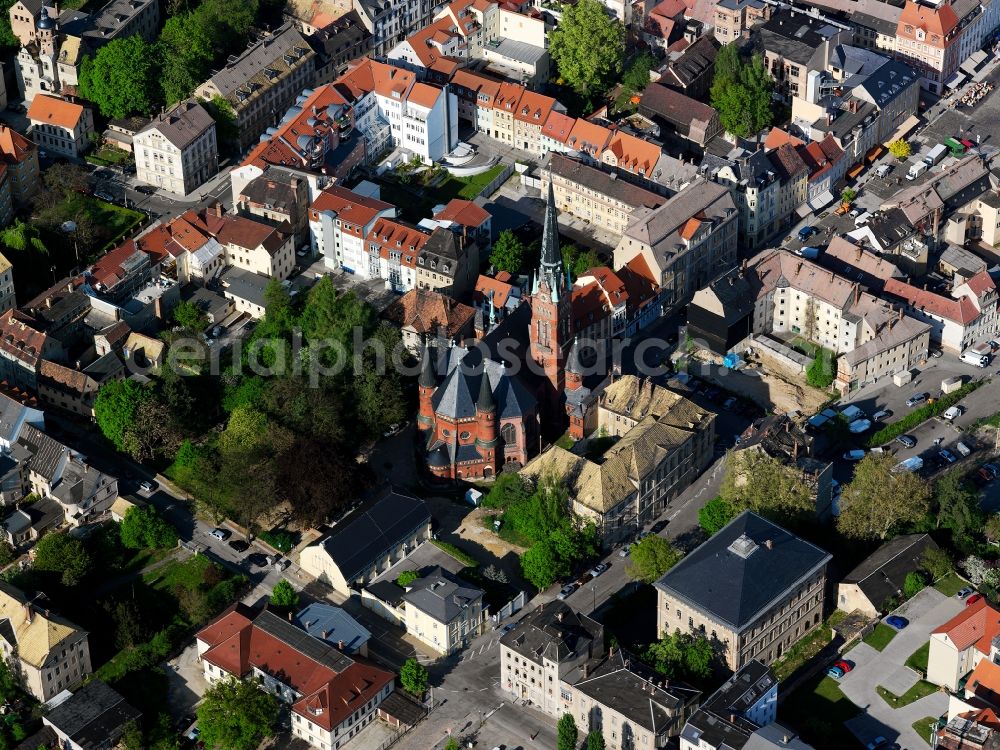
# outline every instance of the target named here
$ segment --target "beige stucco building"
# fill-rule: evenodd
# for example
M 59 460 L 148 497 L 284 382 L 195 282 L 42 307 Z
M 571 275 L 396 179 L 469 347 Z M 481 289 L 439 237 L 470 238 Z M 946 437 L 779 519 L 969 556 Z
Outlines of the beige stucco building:
M 989 604 L 985 598 L 967 607 L 957 615 L 931 632 L 929 640 L 928 666 L 926 679 L 931 683 L 942 686 L 951 691 L 956 691 L 962 678 L 971 672 L 982 659 L 990 657 L 992 640 L 1000 634 L 1000 613 Z
M 23 592 L 0 580 L 0 618 L 9 624 L 0 640 L 0 652 L 5 660 L 14 660 L 20 669 L 26 689 L 40 701 L 45 702 L 64 690 L 75 688 L 92 672 L 87 633 L 70 622 L 32 602 Z
M 617 235 L 622 235 L 633 220 L 633 214 L 642 207 L 654 209 L 666 202 L 666 198 L 622 179 L 615 174 L 562 155 L 553 153 L 550 157 L 549 168 L 541 172 L 541 193 L 546 195 L 551 177 L 556 204 L 560 212 L 572 215 Z
M 39 147 L 54 153 L 74 158 L 79 156 L 89 148 L 88 136 L 94 129 L 92 112 L 89 108 L 53 96 L 39 95 L 33 99 L 27 115 L 31 125 L 30 135 Z
M 216 173 L 218 168 L 218 156 L 215 121 L 201 105 L 192 101 L 185 101 L 156 118 L 133 138 L 137 178 L 142 181 L 179 195 L 186 195 L 196 190 Z
M 621 438 L 596 462 L 554 445 L 531 461 L 521 472 L 527 477 L 539 477 L 551 470 L 567 478 L 574 513 L 594 521 L 607 546 L 631 537 L 645 525 L 652 522 L 666 509 L 667 503 L 687 488 L 713 459 L 716 414 L 704 410 L 686 398 L 629 374 L 612 383 L 601 395 L 598 405 L 598 426 L 611 435 Z
M 751 511 L 746 511 L 685 557 L 655 584 L 658 593 L 657 628 L 659 633 L 692 632 L 702 634 L 712 642 L 729 668 L 736 671 L 754 658 L 768 665 L 779 659 L 789 648 L 819 625 L 823 614 L 827 564 L 833 556 Z
M 487 613 L 483 601 L 484 591 L 446 574 L 440 567 L 409 585 L 403 597 L 405 613 L 404 620 L 406 631 L 441 655 L 449 655 L 458 651 L 483 632 Z
M 416 549 L 419 545 L 431 538 L 431 517 L 423 501 L 386 486 L 348 518 L 338 523 L 333 532 L 301 551 L 299 564 L 305 572 L 329 585 L 344 596 L 351 596 L 352 587 L 363 586 Z

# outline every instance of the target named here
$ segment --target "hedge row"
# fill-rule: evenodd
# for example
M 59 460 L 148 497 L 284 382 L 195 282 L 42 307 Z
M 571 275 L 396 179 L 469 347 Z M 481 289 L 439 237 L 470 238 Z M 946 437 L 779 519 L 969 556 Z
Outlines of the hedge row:
M 867 442 L 869 448 L 878 446 L 890 441 L 914 428 L 925 421 L 942 413 L 949 407 L 954 405 L 967 395 L 981 386 L 986 381 L 971 381 L 952 393 L 943 395 L 934 402 L 914 410 L 898 421 L 883 428 L 871 435 Z
M 449 554 L 467 566 L 475 568 L 479 566 L 479 562 L 473 557 L 456 546 L 448 542 L 432 538 L 429 541 L 443 551 Z

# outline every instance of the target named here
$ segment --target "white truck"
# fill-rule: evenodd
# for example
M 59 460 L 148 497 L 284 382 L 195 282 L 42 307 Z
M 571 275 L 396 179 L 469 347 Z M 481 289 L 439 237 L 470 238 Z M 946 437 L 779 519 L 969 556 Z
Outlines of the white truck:
M 921 470 L 923 467 L 923 459 L 919 456 L 914 456 L 904 460 L 895 466 L 893 470 L 895 472 L 915 472 Z
M 924 162 L 919 162 L 911 165 L 906 175 L 906 180 L 914 180 L 928 170 L 929 166 Z
M 961 361 L 970 364 L 983 368 L 987 367 L 989 363 L 989 356 L 971 349 L 963 352 L 960 357 Z
M 936 165 L 948 152 L 948 147 L 943 144 L 938 144 L 931 149 L 927 156 L 924 157 L 923 162 L 929 167 Z

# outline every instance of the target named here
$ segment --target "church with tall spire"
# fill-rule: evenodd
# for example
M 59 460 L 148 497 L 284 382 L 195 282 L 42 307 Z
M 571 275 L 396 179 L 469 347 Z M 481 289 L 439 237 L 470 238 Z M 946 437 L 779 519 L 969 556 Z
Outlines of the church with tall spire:
M 572 341 L 570 331 L 572 308 L 572 288 L 563 264 L 559 243 L 559 235 L 554 192 L 550 175 L 544 219 L 540 265 L 532 281 L 531 294 L 526 298 L 531 310 L 529 355 L 546 382 L 540 400 L 543 417 L 549 425 L 562 427 L 566 417 L 563 403 L 566 385 L 565 366 Z

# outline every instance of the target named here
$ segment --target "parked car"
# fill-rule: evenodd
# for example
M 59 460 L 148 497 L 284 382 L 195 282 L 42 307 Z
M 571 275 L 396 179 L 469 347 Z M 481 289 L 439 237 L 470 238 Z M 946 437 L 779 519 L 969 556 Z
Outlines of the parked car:
M 619 556 L 623 558 L 628 557 L 630 552 L 630 545 L 624 545 L 619 552 Z
M 937 453 L 947 464 L 953 463 L 957 460 L 956 456 L 947 449 L 942 449 Z
M 229 531 L 218 527 L 213 529 L 210 533 L 211 536 L 221 541 L 224 541 L 229 538 L 233 533 Z
M 729 397 L 723 404 L 723 408 L 728 411 L 733 409 L 736 405 L 738 400 L 734 397 Z
M 846 673 L 848 673 L 853 670 L 853 665 L 849 662 L 842 659 L 834 662 L 833 666 L 837 667 L 841 669 Z
M 227 542 L 231 549 L 240 554 L 242 554 L 248 550 L 249 550 L 250 546 L 246 541 L 239 539 L 234 539 Z
M 893 412 L 888 409 L 882 409 L 875 412 L 872 416 L 872 420 L 881 420 L 886 419 L 892 416 Z
M 817 234 L 818 230 L 812 226 L 806 226 L 801 228 L 798 232 L 798 239 L 803 242 L 809 239 L 812 235 Z
M 951 406 L 943 412 L 942 417 L 946 420 L 951 421 L 957 418 L 963 414 L 964 409 L 960 406 Z
M 987 481 L 991 481 L 1000 475 L 1000 467 L 991 463 L 982 465 L 979 470 L 978 474 Z
M 588 571 L 582 575 L 574 582 L 577 587 L 583 587 L 587 583 L 591 581 L 594 577 L 592 573 Z
M 863 459 L 865 455 L 866 451 L 863 449 L 853 449 L 848 451 L 843 454 L 843 460 L 848 461 L 859 461 Z
M 866 750 L 879 750 L 888 744 L 888 740 L 882 736 L 877 736 L 866 745 Z
M 907 407 L 912 407 L 920 405 L 927 401 L 929 397 L 929 393 L 916 393 L 907 399 L 905 403 Z
M 652 533 L 657 534 L 661 531 L 670 523 L 666 520 L 662 520 L 655 523 L 650 529 Z
M 963 599 L 973 593 L 974 589 L 969 587 L 965 587 L 957 592 L 956 597 L 960 599 Z
M 146 493 L 152 493 L 155 488 L 151 482 L 147 481 L 142 481 L 139 485 L 140 490 Z
M 1000 343 L 995 340 L 990 340 L 986 343 L 991 347 L 991 350 L 995 352 L 1000 348 Z
M 887 625 L 897 630 L 905 629 L 908 625 L 908 619 L 893 614 L 892 616 L 887 617 L 885 621 Z
M 605 563 L 599 563 L 593 567 L 590 571 L 590 575 L 595 578 L 607 571 L 609 566 Z
M 115 199 L 111 195 L 104 191 L 98 191 L 94 193 L 95 197 L 106 202 L 113 203 Z
M 506 623 L 501 629 L 500 634 L 504 635 L 509 632 L 515 628 L 517 623 Z
M 560 600 L 566 600 L 577 588 L 577 586 L 574 582 L 563 587 L 560 591 L 557 597 Z
M 917 443 L 916 439 L 911 436 L 905 434 L 896 437 L 895 441 L 907 448 L 911 448 L 915 447 Z
M 826 674 L 830 677 L 836 679 L 842 678 L 845 674 L 844 670 L 836 666 L 832 666 L 827 669 Z
M 943 356 L 943 352 L 939 349 L 931 349 L 929 353 L 932 358 L 939 358 Z
M 849 424 L 848 430 L 853 434 L 860 434 L 870 429 L 872 424 L 870 420 L 866 419 L 857 419 Z
M 252 567 L 263 567 L 269 564 L 267 558 L 263 553 L 253 553 L 247 556 L 246 560 Z
M 981 594 L 974 594 L 968 598 L 965 602 L 966 606 L 972 605 L 979 601 L 983 598 Z

